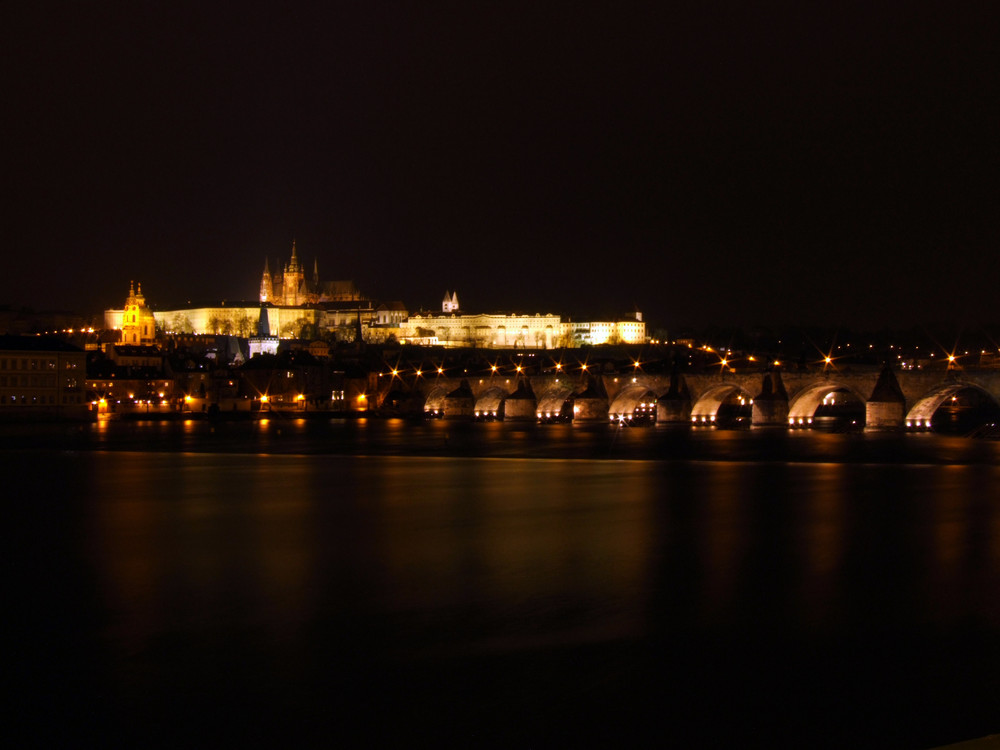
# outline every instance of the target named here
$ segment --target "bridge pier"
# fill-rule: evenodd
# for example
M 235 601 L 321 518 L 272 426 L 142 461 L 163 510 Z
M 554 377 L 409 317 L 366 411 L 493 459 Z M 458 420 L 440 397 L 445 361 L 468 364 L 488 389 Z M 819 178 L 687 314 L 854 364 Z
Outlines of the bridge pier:
M 657 399 L 657 423 L 687 423 L 690 419 L 692 408 L 691 395 L 683 376 L 676 366 L 672 369 L 669 390 Z
M 778 426 L 788 427 L 789 400 L 779 372 L 775 370 L 764 374 L 761 393 L 753 399 L 751 422 L 751 427 Z
M 686 423 L 690 421 L 691 407 L 690 399 L 684 399 L 680 397 L 673 397 L 666 395 L 657 400 L 657 423 Z
M 609 400 L 599 379 L 590 379 L 586 389 L 574 398 L 573 419 L 580 422 L 607 422 L 609 413 Z
M 516 390 L 505 398 L 504 404 L 505 408 L 504 417 L 505 421 L 535 421 L 537 417 L 537 400 L 530 383 L 526 378 L 522 378 L 519 382 Z
M 444 400 L 444 404 L 443 415 L 445 419 L 472 419 L 474 415 L 475 405 L 475 398 L 467 380 L 463 379 L 459 387 L 448 393 Z
M 893 372 L 889 367 L 885 365 L 879 376 L 872 394 L 866 404 L 866 416 L 865 431 L 895 430 L 902 429 L 904 425 L 906 409 L 905 405 L 906 399 Z

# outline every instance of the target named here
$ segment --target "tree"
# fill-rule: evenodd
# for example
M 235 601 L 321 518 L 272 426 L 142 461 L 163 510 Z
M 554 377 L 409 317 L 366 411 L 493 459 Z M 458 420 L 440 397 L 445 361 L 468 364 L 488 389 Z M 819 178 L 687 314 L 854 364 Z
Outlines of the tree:
M 173 332 L 180 333 L 194 333 L 194 328 L 190 320 L 187 315 L 178 312 L 172 319 L 170 325 Z
M 242 311 L 237 314 L 235 324 L 236 334 L 241 337 L 245 338 L 251 336 L 255 331 L 255 325 L 251 318 L 247 315 L 245 311 Z

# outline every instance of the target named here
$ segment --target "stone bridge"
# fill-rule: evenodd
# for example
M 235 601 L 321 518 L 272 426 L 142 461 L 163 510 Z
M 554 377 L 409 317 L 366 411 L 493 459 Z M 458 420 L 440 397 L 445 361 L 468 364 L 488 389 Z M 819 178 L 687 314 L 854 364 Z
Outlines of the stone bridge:
M 700 373 L 651 374 L 505 375 L 460 378 L 399 376 L 379 385 L 378 405 L 414 413 L 422 412 L 447 418 L 570 419 L 581 421 L 627 420 L 655 406 L 656 422 L 714 423 L 724 403 L 737 401 L 751 407 L 751 425 L 807 425 L 831 392 L 864 408 L 867 428 L 929 427 L 932 414 L 951 397 L 968 388 L 980 392 L 1000 408 L 1000 369 L 926 370 L 893 370 L 877 367 L 854 366 L 839 370 Z

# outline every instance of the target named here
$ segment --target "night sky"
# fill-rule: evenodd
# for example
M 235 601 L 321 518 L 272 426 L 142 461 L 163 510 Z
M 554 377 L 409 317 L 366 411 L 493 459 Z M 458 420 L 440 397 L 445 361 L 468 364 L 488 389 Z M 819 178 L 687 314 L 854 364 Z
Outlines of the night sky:
M 877 328 L 955 321 L 968 326 L 1000 321 L 1000 145 L 1000 14 L 992 4 L 842 3 L 649 3 L 343 3 L 320 9 L 273 3 L 87 3 L 6 3 L 1 13 L 4 273 L 0 277 L 0 304 L 92 312 L 122 304 L 131 279 L 139 280 L 153 307 L 255 298 L 265 258 L 287 260 L 293 238 L 310 270 L 316 257 L 323 279 L 351 278 L 370 296 L 438 310 L 445 290 L 457 289 L 466 311 L 518 310 L 607 317 L 640 308 L 653 327 L 802 324 Z

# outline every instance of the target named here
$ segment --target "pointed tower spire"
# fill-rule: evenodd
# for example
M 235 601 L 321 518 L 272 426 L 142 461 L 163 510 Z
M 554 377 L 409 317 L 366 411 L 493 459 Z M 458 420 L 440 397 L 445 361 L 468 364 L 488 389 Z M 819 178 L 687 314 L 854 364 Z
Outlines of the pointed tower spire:
M 260 302 L 264 303 L 273 301 L 273 278 L 269 270 L 269 263 L 267 257 L 265 257 L 265 267 L 262 276 L 260 288 Z

